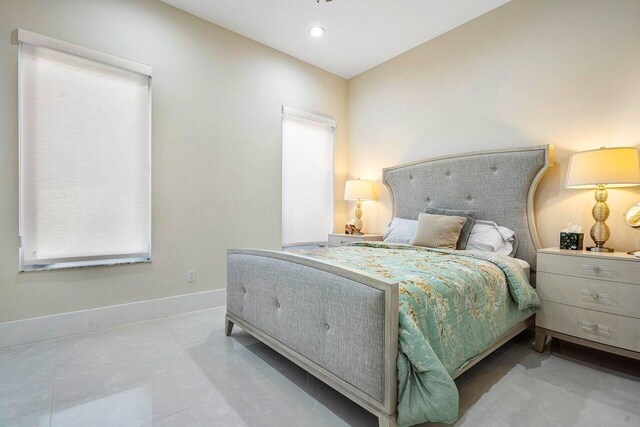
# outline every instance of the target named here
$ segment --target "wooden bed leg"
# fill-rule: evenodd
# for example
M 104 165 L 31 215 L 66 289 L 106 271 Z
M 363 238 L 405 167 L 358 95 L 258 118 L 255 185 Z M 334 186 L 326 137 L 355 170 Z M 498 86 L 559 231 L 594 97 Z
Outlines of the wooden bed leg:
M 535 350 L 538 352 L 543 352 L 547 336 L 543 328 L 536 327 L 535 332 Z
M 379 417 L 379 427 L 397 427 L 397 416 L 395 415 L 391 416 L 381 415 Z
M 225 334 L 226 336 L 230 336 L 232 332 L 234 324 L 232 321 L 227 318 L 225 318 Z

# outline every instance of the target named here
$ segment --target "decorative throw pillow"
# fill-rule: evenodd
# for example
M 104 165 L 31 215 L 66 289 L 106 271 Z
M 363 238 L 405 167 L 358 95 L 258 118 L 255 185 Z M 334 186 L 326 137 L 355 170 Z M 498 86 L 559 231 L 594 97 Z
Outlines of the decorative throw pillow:
M 418 227 L 411 243 L 412 245 L 436 248 L 444 248 L 455 249 L 461 231 L 467 220 L 464 217 L 428 214 L 420 212 L 418 220 Z
M 476 213 L 478 211 L 472 210 L 460 210 L 426 207 L 424 213 L 437 215 L 456 216 L 466 218 L 466 222 L 461 231 L 456 245 L 456 249 L 463 250 L 466 248 L 472 228 L 474 224 Z
M 395 217 L 394 217 L 383 240 L 388 243 L 392 243 L 409 244 L 414 237 L 418 222 L 417 220 L 413 220 Z

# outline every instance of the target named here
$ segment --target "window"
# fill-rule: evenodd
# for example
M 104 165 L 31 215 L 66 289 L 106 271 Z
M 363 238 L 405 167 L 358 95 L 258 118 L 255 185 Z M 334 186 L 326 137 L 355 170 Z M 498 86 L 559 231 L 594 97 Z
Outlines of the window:
M 20 271 L 29 270 L 151 261 L 151 163 L 151 67 L 19 29 L 20 175 Z
M 282 212 L 283 246 L 289 246 L 327 242 L 327 235 L 333 231 L 333 144 L 335 121 L 324 117 L 311 114 L 285 106 L 283 110 L 283 136 L 282 149 L 283 153 L 282 176 Z

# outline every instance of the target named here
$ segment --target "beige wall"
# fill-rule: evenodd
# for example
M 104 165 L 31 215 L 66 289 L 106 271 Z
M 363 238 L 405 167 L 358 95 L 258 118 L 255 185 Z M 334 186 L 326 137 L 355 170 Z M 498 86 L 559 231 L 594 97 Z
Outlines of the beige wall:
M 600 146 L 640 146 L 640 3 L 634 0 L 516 0 L 348 81 L 342 79 L 154 0 L 0 0 L 0 298 L 0 322 L 50 314 L 223 288 L 225 284 L 225 250 L 230 247 L 279 248 L 281 232 L 280 144 L 282 104 L 336 117 L 336 231 L 341 230 L 353 206 L 341 201 L 349 154 L 348 176 L 378 180 L 379 200 L 365 203 L 365 227 L 371 232 L 384 232 L 392 211 L 386 190 L 379 182 L 382 167 L 455 152 L 554 143 L 558 165 L 543 181 L 535 201 L 543 246 L 557 245 L 557 232 L 568 221 L 591 225 L 592 192 L 563 189 L 569 153 Z M 153 215 L 154 262 L 150 264 L 17 274 L 18 195 L 17 168 L 17 47 L 10 42 L 11 32 L 20 27 L 154 66 Z M 610 190 L 612 245 L 620 249 L 640 247 L 640 233 L 624 227 L 620 213 L 640 196 L 640 189 Z M 197 269 L 197 283 L 186 284 L 186 269 Z
M 640 3 L 636 0 L 514 0 L 507 4 L 350 80 L 348 100 L 349 132 L 349 176 L 381 180 L 381 168 L 414 160 L 447 154 L 505 147 L 553 144 L 559 165 L 546 176 L 537 193 L 536 206 L 538 228 L 543 246 L 557 246 L 561 228 L 569 221 L 585 226 L 588 242 L 593 192 L 564 189 L 568 155 L 574 152 L 603 146 L 640 146 Z M 640 200 L 640 188 L 609 190 L 611 245 L 621 250 L 640 248 L 640 233 L 625 226 L 621 214 L 631 203 Z M 365 227 L 370 231 L 384 232 L 391 215 L 391 205 L 385 186 L 378 184 L 379 199 L 364 204 Z
M 341 199 L 346 171 L 346 81 L 295 59 L 154 0 L 0 0 L 0 322 L 37 316 L 196 292 L 225 287 L 226 249 L 232 247 L 279 248 L 281 239 L 281 104 L 333 116 L 337 119 L 336 144 L 336 225 L 343 228 L 345 207 Z M 17 46 L 11 43 L 11 32 L 19 27 L 151 65 L 154 71 L 153 132 L 153 237 L 154 259 L 153 264 L 106 267 L 18 274 L 18 217 Z M 186 284 L 187 269 L 197 269 L 197 283 Z

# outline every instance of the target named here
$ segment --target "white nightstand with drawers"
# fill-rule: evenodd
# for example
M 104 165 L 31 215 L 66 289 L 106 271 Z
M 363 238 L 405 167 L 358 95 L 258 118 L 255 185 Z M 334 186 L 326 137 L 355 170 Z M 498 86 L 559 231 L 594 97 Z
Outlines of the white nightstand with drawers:
M 362 241 L 383 241 L 383 235 L 369 234 L 362 234 L 360 235 L 352 234 L 334 233 L 328 235 L 328 245 L 331 247 L 341 246 L 345 246 L 351 243 Z
M 553 248 L 539 250 L 537 257 L 537 291 L 543 305 L 536 315 L 536 329 L 535 346 L 537 351 L 542 351 L 547 335 L 564 340 L 633 358 L 640 359 L 640 259 L 622 252 L 606 253 L 598 253 L 586 251 L 574 251 Z

